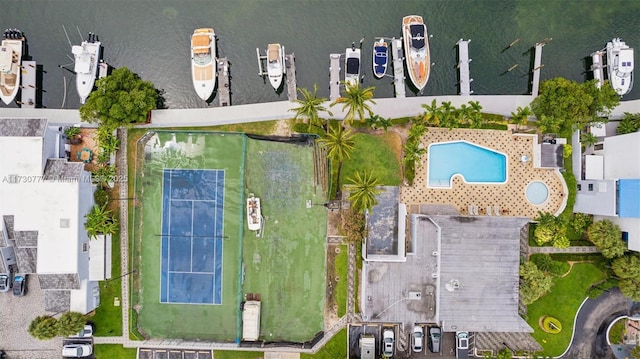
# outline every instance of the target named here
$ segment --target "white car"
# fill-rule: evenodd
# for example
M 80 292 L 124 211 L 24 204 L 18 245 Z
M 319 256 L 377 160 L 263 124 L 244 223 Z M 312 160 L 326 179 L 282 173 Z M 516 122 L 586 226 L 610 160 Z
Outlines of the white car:
M 423 344 L 424 336 L 423 328 L 420 326 L 415 326 L 413 330 L 413 351 L 416 352 L 421 352 L 423 348 Z
M 89 338 L 93 336 L 93 327 L 90 325 L 88 324 L 84 326 L 83 329 L 76 334 L 71 337 L 84 338 Z
M 394 330 L 390 328 L 385 328 L 383 331 L 383 355 L 387 357 L 387 358 L 391 358 L 393 356 L 394 348 Z
M 90 356 L 92 353 L 92 346 L 88 344 L 70 344 L 63 346 L 62 352 L 62 356 L 66 358 L 81 358 Z
M 462 332 L 456 332 L 456 343 L 457 349 L 459 349 L 463 350 L 468 349 L 469 345 L 469 333 L 465 331 L 460 331 Z

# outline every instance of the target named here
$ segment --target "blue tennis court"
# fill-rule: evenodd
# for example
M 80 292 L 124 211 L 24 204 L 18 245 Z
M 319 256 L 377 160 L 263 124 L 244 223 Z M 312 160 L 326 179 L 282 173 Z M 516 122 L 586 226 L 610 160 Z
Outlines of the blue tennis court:
M 224 170 L 187 170 L 165 169 L 163 173 L 163 196 L 161 246 L 161 272 L 160 303 L 221 304 L 222 272 L 224 185 L 225 175 Z

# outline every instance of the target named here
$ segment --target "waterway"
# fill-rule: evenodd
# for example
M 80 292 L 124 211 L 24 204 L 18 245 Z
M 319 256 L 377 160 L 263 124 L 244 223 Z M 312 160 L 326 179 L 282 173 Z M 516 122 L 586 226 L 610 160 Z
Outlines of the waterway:
M 375 97 L 393 97 L 393 78 L 374 79 L 371 69 L 371 46 L 375 37 L 400 37 L 402 17 L 409 14 L 422 15 L 428 27 L 433 66 L 431 77 L 422 95 L 456 94 L 456 40 L 470 39 L 472 89 L 475 94 L 528 94 L 531 60 L 530 47 L 547 37 L 553 40 L 544 47 L 541 80 L 561 76 L 578 81 L 585 81 L 589 54 L 601 48 L 613 37 L 620 37 L 636 50 L 636 75 L 640 48 L 640 1 L 634 0 L 405 0 L 401 1 L 381 0 L 211 0 L 207 1 L 131 0 L 88 1 L 84 0 L 0 0 L 0 28 L 16 27 L 24 31 L 28 40 L 28 55 L 43 66 L 43 106 L 50 108 L 79 108 L 79 100 L 76 94 L 73 74 L 58 67 L 70 63 L 71 50 L 63 29 L 64 24 L 73 44 L 79 44 L 80 38 L 91 31 L 98 34 L 104 46 L 104 59 L 114 67 L 128 67 L 163 91 L 168 108 L 191 108 L 208 106 L 195 95 L 190 78 L 189 40 L 194 28 L 213 27 L 218 35 L 217 45 L 220 56 L 228 57 L 231 63 L 232 105 L 286 100 L 286 92 L 278 96 L 258 75 L 256 48 L 265 49 L 268 43 L 278 42 L 285 46 L 287 53 L 295 52 L 298 86 L 311 89 L 317 83 L 319 96 L 329 97 L 329 53 L 341 53 L 364 37 L 363 58 L 364 86 L 376 86 Z M 640 99 L 640 83 L 636 80 L 636 87 L 624 99 Z M 504 49 L 516 39 L 520 39 L 512 48 Z M 417 95 L 408 91 L 408 97 Z

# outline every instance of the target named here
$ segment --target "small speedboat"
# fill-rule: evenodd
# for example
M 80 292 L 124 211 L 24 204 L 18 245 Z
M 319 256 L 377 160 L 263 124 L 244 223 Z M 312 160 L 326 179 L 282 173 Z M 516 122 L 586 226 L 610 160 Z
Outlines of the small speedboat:
M 382 78 L 386 74 L 388 63 L 388 56 L 389 50 L 387 42 L 382 39 L 382 37 L 379 41 L 375 41 L 373 47 L 373 71 L 374 75 L 378 78 Z
M 410 78 L 415 87 L 421 92 L 424 88 L 429 78 L 430 72 L 430 54 L 428 40 L 427 28 L 421 16 L 413 15 L 403 17 L 403 34 L 405 53 L 405 59 Z
M 279 44 L 269 44 L 267 48 L 267 74 L 270 82 L 273 88 L 277 91 L 280 89 L 285 69 L 284 48 Z
M 247 199 L 247 214 L 248 228 L 252 231 L 256 231 L 260 230 L 262 221 L 261 210 L 260 198 L 256 197 L 252 192 Z
M 618 38 L 615 38 L 606 44 L 606 50 L 608 77 L 609 80 L 616 93 L 621 96 L 629 93 L 633 86 L 634 54 L 634 50 L 628 46 L 625 42 Z
M 92 91 L 94 86 L 100 64 L 100 60 L 101 44 L 97 35 L 90 32 L 88 35 L 87 40 L 82 42 L 81 45 L 72 46 L 72 52 L 74 56 L 74 71 L 76 74 L 76 86 L 78 94 L 80 98 L 80 103 L 84 104 Z
M 212 95 L 216 85 L 217 77 L 217 64 L 216 53 L 215 34 L 213 28 L 201 28 L 195 30 L 191 38 L 191 58 L 192 80 L 195 91 L 202 100 L 207 101 Z
M 16 29 L 6 29 L 3 34 L 3 39 L 0 48 L 0 98 L 5 104 L 9 105 L 15 98 L 20 87 L 21 65 L 24 37 L 21 31 Z
M 358 47 L 357 49 L 354 42 L 351 47 L 346 49 L 345 62 L 345 84 L 347 85 L 354 86 L 359 84 L 360 76 L 361 51 Z

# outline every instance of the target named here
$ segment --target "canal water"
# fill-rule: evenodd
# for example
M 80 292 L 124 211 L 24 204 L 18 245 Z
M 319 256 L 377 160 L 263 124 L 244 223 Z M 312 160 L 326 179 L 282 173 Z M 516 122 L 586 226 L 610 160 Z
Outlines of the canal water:
M 586 73 L 590 53 L 603 47 L 612 37 L 620 37 L 636 50 L 636 71 L 637 75 L 640 43 L 640 0 L 441 0 L 437 1 L 417 0 L 244 0 L 174 1 L 110 0 L 98 1 L 76 0 L 0 0 L 0 28 L 20 28 L 28 38 L 28 55 L 43 66 L 43 105 L 49 108 L 79 108 L 73 74 L 58 67 L 71 63 L 71 50 L 63 29 L 64 24 L 74 45 L 89 32 L 97 33 L 104 46 L 104 59 L 114 67 L 128 67 L 163 91 L 169 108 L 207 107 L 195 94 L 190 79 L 190 36 L 196 27 L 213 27 L 218 37 L 217 45 L 220 56 L 228 57 L 231 63 L 232 105 L 286 100 L 286 91 L 279 96 L 258 75 L 256 48 L 265 49 L 268 43 L 277 42 L 285 46 L 287 53 L 295 52 L 298 86 L 311 89 L 317 83 L 320 96 L 329 96 L 329 53 L 341 53 L 364 37 L 363 58 L 364 86 L 376 86 L 375 97 L 393 97 L 393 78 L 374 79 L 371 69 L 371 48 L 375 37 L 401 37 L 401 17 L 411 14 L 423 15 L 431 36 L 432 73 L 423 95 L 456 94 L 456 40 L 471 39 L 470 47 L 472 88 L 475 94 L 528 94 L 531 59 L 530 47 L 547 37 L 552 39 L 543 50 L 541 79 L 559 76 L 582 82 L 591 74 Z M 640 99 L 640 83 L 636 80 L 636 87 L 624 99 Z M 513 47 L 504 49 L 518 39 Z M 408 91 L 408 97 L 417 95 Z

